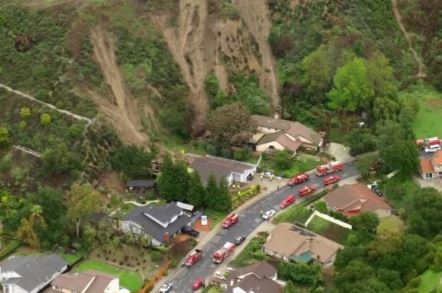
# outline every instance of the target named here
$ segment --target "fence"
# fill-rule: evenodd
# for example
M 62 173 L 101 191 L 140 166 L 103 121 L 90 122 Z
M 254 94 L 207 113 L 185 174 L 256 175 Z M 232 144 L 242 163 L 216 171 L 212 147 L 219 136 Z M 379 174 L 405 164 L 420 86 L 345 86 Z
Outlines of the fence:
M 349 224 L 334 218 L 326 214 L 324 214 L 318 211 L 314 211 L 313 213 L 308 219 L 305 223 L 304 226 L 307 227 L 308 225 L 315 216 L 317 216 L 335 224 L 343 227 L 347 229 L 352 229 L 352 225 Z
M 151 291 L 154 287 L 156 283 L 160 280 L 165 273 L 166 272 L 167 272 L 171 265 L 171 261 L 167 261 L 155 274 L 155 275 L 150 278 L 146 283 L 144 287 L 138 292 L 141 293 L 147 293 Z

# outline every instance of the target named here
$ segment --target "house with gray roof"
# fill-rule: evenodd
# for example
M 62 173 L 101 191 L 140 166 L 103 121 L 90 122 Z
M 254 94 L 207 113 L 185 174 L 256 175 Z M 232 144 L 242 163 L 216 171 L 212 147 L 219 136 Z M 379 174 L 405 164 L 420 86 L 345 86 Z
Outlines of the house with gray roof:
M 289 150 L 296 153 L 299 148 L 302 147 L 309 150 L 318 150 L 323 144 L 323 139 L 322 135 L 310 128 L 298 122 L 281 119 L 277 116 L 273 118 L 271 117 L 259 115 L 252 115 L 252 119 L 257 127 L 257 131 L 250 142 L 255 145 L 256 151 L 261 152 L 265 152 L 277 150 Z
M 58 255 L 52 254 L 47 255 L 21 256 L 13 256 L 1 262 L 0 263 L 0 282 L 3 293 L 37 293 L 50 283 L 55 278 L 67 269 L 68 263 Z
M 254 172 L 255 174 L 258 165 L 219 157 L 208 155 L 203 156 L 192 154 L 187 154 L 187 159 L 192 171 L 197 171 L 199 174 L 203 183 L 207 184 L 209 176 L 213 173 L 218 183 L 223 177 L 227 182 L 230 186 L 233 182 L 246 183 L 253 178 Z
M 181 206 L 177 202 L 172 202 L 162 206 L 141 206 L 136 208 L 123 218 L 121 225 L 123 232 L 130 233 L 141 236 L 148 236 L 151 240 L 152 245 L 156 245 L 157 246 L 166 243 L 179 232 L 184 226 L 192 224 L 199 215 L 189 213 Z

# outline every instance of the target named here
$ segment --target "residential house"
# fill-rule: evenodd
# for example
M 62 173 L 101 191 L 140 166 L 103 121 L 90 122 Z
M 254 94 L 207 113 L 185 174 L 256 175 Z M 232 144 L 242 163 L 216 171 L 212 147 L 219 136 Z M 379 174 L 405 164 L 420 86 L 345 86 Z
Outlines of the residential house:
M 210 175 L 213 174 L 218 182 L 224 177 L 230 186 L 233 182 L 246 183 L 252 179 L 257 168 L 257 165 L 223 158 L 209 155 L 203 156 L 196 155 L 192 154 L 188 154 L 187 158 L 191 169 L 198 172 L 201 178 L 202 182 L 206 184 Z
M 442 176 L 442 151 L 438 151 L 430 158 L 421 158 L 420 161 L 420 169 L 421 175 L 423 179 L 428 179 L 441 178 Z
M 227 280 L 225 285 L 226 289 L 225 293 L 247 293 L 251 292 L 258 293 L 275 293 L 282 292 L 282 287 L 277 281 L 277 270 L 267 262 L 263 261 L 264 262 L 258 262 L 243 268 L 241 268 L 230 273 Z
M 52 254 L 47 255 L 19 256 L 13 256 L 1 262 L 0 263 L 0 282 L 3 293 L 37 293 L 50 283 L 55 278 L 67 269 L 68 263 L 58 255 Z
M 357 184 L 344 185 L 330 192 L 324 196 L 324 200 L 327 204 L 328 208 L 339 212 L 348 217 L 351 217 L 359 214 L 363 212 L 374 212 L 380 217 L 386 217 L 391 215 L 392 209 L 384 200 L 373 192 L 364 184 L 360 183 L 355 183 Z
M 312 129 L 298 122 L 280 119 L 276 116 L 275 118 L 259 115 L 252 115 L 252 119 L 257 127 L 257 133 L 252 137 L 251 141 L 255 146 L 257 152 L 267 152 L 277 150 L 289 150 L 296 153 L 300 147 L 309 150 L 317 151 L 323 144 L 323 137 L 318 133 Z
M 106 274 L 93 270 L 83 271 L 85 272 L 75 273 L 71 273 L 63 274 L 58 276 L 52 281 L 51 286 L 48 290 L 45 290 L 45 293 L 56 293 L 60 292 L 65 293 L 119 293 L 119 279 L 111 275 Z
M 198 213 L 194 214 L 189 213 L 175 202 L 172 202 L 165 205 L 159 206 L 141 206 L 136 208 L 123 218 L 121 225 L 123 232 L 128 233 L 133 233 L 140 236 L 148 236 L 151 240 L 152 245 L 157 246 L 166 243 L 180 231 L 184 226 L 192 224 L 199 215 Z
M 153 189 L 155 185 L 155 180 L 151 179 L 146 179 L 148 180 L 128 180 L 126 186 L 126 191 L 129 192 L 145 192 Z
M 334 242 L 326 238 L 307 230 L 289 223 L 282 223 L 275 226 L 275 227 L 271 232 L 264 246 L 265 253 L 271 256 L 282 259 L 286 261 L 305 262 L 303 263 L 316 262 L 324 266 L 329 266 L 334 262 L 337 251 L 343 247 L 339 244 Z

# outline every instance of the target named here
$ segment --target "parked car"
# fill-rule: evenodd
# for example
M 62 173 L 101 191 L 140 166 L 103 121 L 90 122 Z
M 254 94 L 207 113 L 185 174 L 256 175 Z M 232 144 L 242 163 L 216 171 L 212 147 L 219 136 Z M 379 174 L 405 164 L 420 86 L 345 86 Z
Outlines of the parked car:
M 201 221 L 201 225 L 205 226 L 208 225 L 208 219 L 206 215 L 202 215 L 200 221 Z
M 184 226 L 181 230 L 182 233 L 187 234 L 193 237 L 197 237 L 199 236 L 199 232 L 188 226 Z
M 382 192 L 377 184 L 373 184 L 371 187 L 371 190 L 379 196 L 381 197 L 383 196 L 383 192 Z
M 266 171 L 263 173 L 263 177 L 266 178 L 273 178 L 275 176 L 273 172 L 271 171 Z
M 287 195 L 280 204 L 280 208 L 283 209 L 290 205 L 294 203 L 296 199 L 295 195 Z
M 235 243 L 237 246 L 243 243 L 246 238 L 246 236 L 242 235 L 240 236 L 235 239 Z
M 441 146 L 439 145 L 429 145 L 429 146 L 424 148 L 424 152 L 427 153 L 431 153 L 436 152 L 441 150 Z
M 173 285 L 170 281 L 169 283 L 166 283 L 161 286 L 159 290 L 160 293 L 165 293 L 169 292 Z
M 269 210 L 265 212 L 264 212 L 262 216 L 263 219 L 266 220 L 270 219 L 271 217 L 275 215 L 276 211 L 275 213 L 275 210 Z
M 204 289 L 205 285 L 204 280 L 202 277 L 198 277 L 194 282 L 192 285 L 192 289 L 195 291 L 201 288 L 202 286 Z

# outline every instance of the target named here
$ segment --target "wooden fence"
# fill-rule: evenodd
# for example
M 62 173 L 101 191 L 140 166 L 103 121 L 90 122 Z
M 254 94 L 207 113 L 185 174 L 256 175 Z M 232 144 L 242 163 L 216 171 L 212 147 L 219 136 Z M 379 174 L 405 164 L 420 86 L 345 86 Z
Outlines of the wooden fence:
M 138 292 L 141 293 L 147 293 L 151 291 L 154 287 L 156 283 L 160 280 L 165 273 L 166 272 L 167 272 L 171 265 L 171 261 L 167 261 L 166 263 L 162 265 L 152 277 L 146 282 L 144 287 Z

